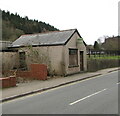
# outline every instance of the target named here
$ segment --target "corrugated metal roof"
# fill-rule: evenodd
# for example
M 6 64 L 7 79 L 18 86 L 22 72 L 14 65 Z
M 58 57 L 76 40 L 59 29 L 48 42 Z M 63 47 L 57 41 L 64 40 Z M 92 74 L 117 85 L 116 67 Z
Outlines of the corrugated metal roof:
M 65 44 L 76 30 L 77 29 L 70 29 L 72 30 L 59 31 L 44 33 L 34 34 L 24 35 L 20 36 L 17 40 L 13 42 L 11 47 L 17 47 L 30 45 L 34 46 L 32 45 L 60 45 Z

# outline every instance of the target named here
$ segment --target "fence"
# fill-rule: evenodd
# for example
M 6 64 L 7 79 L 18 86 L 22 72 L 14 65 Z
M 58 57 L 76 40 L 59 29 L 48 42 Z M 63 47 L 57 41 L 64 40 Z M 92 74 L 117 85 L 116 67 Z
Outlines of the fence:
M 92 56 L 97 57 L 112 56 L 120 56 L 120 50 L 92 50 L 90 48 L 87 55 L 88 55 L 90 59 L 91 56 L 94 57 Z

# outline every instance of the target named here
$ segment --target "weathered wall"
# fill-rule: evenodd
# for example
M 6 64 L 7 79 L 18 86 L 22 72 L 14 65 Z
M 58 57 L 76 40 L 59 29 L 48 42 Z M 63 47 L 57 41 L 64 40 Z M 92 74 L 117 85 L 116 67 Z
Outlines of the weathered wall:
M 49 49 L 49 57 L 51 62 L 49 64 L 49 68 L 52 70 L 50 71 L 51 73 L 52 74 L 55 75 L 53 74 L 63 75 L 63 71 L 62 67 L 63 63 L 62 65 L 63 59 L 63 46 L 50 46 Z
M 87 71 L 87 49 L 84 43 L 83 44 L 83 40 L 82 42 L 77 42 L 77 47 L 79 50 L 80 51 L 84 51 L 83 58 L 84 56 L 84 62 L 83 60 L 84 66 L 84 71 Z M 78 52 L 79 56 L 80 58 L 80 54 Z M 77 36 L 77 38 L 78 38 L 78 37 Z M 80 62 L 80 59 L 79 60 Z M 81 70 L 81 69 L 80 68 L 80 70 Z
M 14 68 L 18 68 L 19 64 L 18 63 L 18 53 L 16 52 L 0 52 L 0 62 L 2 62 L 2 66 L 1 64 L 0 67 L 2 70 L 2 72 L 5 72 L 13 69 Z
M 64 45 L 64 56 L 65 70 L 66 70 L 65 75 L 66 75 L 79 72 L 81 71 L 80 68 L 80 56 L 79 52 L 82 51 L 84 51 L 84 71 L 88 70 L 87 69 L 86 54 L 86 48 L 84 44 L 83 45 L 83 41 L 81 44 L 77 44 L 77 39 L 80 38 L 78 34 L 76 33 L 75 33 L 66 45 L 65 47 Z M 78 67 L 70 67 L 69 69 L 69 48 L 77 48 L 78 50 Z
M 87 68 L 89 72 L 96 71 L 102 69 L 109 68 L 116 67 L 120 66 L 120 60 L 110 59 L 91 59 L 87 61 Z
M 19 52 L 21 51 L 25 51 L 26 55 L 26 63 L 29 70 L 29 68 L 30 64 L 37 63 L 42 64 L 46 64 L 48 68 L 48 73 L 54 75 L 62 75 L 62 69 L 61 65 L 62 59 L 63 46 L 44 46 L 40 47 L 26 47 L 19 50 Z

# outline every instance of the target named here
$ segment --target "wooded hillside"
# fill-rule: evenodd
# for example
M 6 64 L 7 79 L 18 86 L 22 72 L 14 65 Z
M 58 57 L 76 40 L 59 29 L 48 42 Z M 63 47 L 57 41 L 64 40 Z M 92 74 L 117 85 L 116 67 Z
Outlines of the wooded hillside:
M 28 18 L 27 16 L 23 18 L 24 17 L 19 16 L 16 12 L 16 14 L 10 13 L 8 10 L 7 12 L 3 11 L 2 12 L 2 40 L 5 41 L 13 41 L 19 37 L 20 35 L 27 34 L 39 33 L 49 31 L 54 31 L 59 30 L 53 26 L 50 25 L 45 23 L 46 22 L 42 22 L 34 19 L 34 20 Z

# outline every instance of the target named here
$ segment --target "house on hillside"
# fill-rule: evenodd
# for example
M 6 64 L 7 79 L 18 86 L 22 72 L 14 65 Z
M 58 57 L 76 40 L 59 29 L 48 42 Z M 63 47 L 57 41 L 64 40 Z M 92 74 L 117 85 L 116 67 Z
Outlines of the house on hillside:
M 105 41 L 102 45 L 102 47 L 106 50 L 116 50 L 116 51 L 120 50 L 120 44 L 119 46 L 120 42 L 120 36 L 112 36 L 114 37 L 109 37 L 105 39 Z
M 46 32 L 48 33 L 31 34 L 23 35 L 20 37 L 9 46 L 9 48 L 18 50 L 18 53 L 19 59 L 15 61 L 18 62 L 19 66 L 19 68 L 24 69 L 29 69 L 29 65 L 34 63 L 45 64 L 47 65 L 49 74 L 52 75 L 61 75 L 65 76 L 71 74 L 77 73 L 82 71 L 86 71 L 87 69 L 86 50 L 85 42 L 83 40 L 77 29 L 72 29 L 70 30 L 58 31 Z

